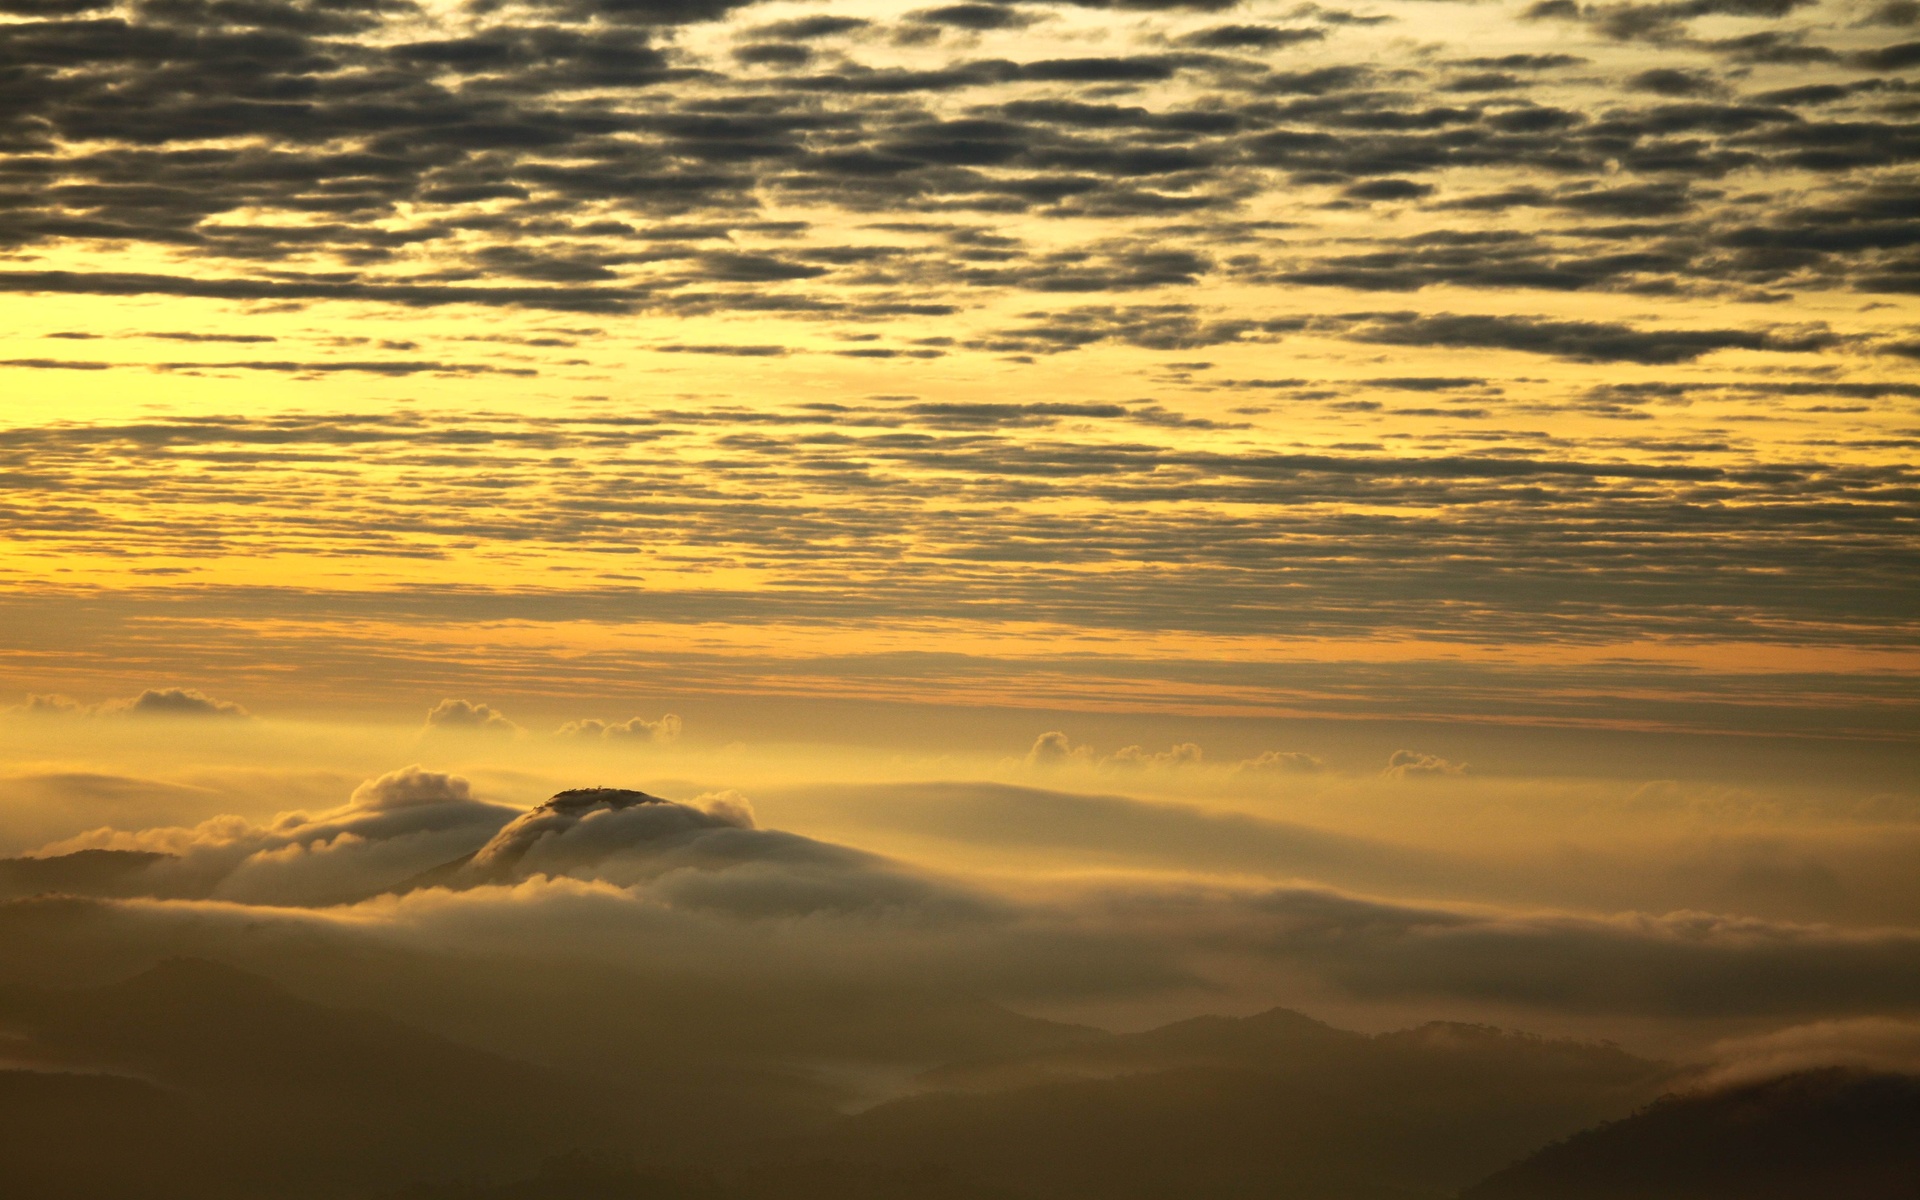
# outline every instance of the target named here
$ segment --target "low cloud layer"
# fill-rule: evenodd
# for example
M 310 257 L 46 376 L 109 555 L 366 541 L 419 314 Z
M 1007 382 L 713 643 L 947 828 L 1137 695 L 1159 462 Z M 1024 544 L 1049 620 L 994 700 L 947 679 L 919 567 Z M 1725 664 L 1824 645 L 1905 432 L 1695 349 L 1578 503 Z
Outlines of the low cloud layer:
M 1721 1041 L 1713 1047 L 1714 1061 L 1702 1084 L 1708 1087 L 1742 1083 L 1823 1067 L 1840 1066 L 1872 1071 L 1920 1075 L 1920 1020 L 1877 1017 L 1866 1017 L 1798 1025 L 1760 1035 Z
M 827 977 L 898 987 L 936 982 L 1016 1004 L 1135 1003 L 1206 989 L 1301 988 L 1329 1003 L 1470 1006 L 1555 1020 L 1654 1020 L 1708 1026 L 1733 1021 L 1840 1021 L 1920 1012 L 1920 942 L 1909 929 L 1835 926 L 1698 911 L 1590 913 L 1508 905 L 1418 902 L 1330 886 L 1106 874 L 1075 880 L 974 879 L 759 825 L 742 797 L 727 793 L 684 804 L 618 788 L 572 790 L 524 813 L 479 799 L 466 779 L 413 766 L 364 782 L 347 805 L 326 814 L 288 813 L 266 825 L 225 817 L 191 828 L 96 832 L 42 850 L 42 859 L 91 849 L 148 853 L 95 902 L 11 900 L 4 923 L 27 949 L 10 959 L 15 974 L 56 973 L 106 948 L 57 950 L 39 941 L 58 912 L 92 912 L 82 924 L 135 957 L 171 946 L 246 961 L 250 940 L 308 937 L 487 956 L 539 951 L 612 969 L 708 979 Z M 1141 807 L 1157 844 L 1214 833 L 1254 855 L 1291 854 L 1301 874 L 1349 873 L 1358 862 L 1445 879 L 1442 863 L 1348 838 Z M 1839 1054 L 1866 1025 L 1729 1046 L 1727 1062 Z M 1110 824 L 1127 816 L 1118 802 L 1086 800 Z

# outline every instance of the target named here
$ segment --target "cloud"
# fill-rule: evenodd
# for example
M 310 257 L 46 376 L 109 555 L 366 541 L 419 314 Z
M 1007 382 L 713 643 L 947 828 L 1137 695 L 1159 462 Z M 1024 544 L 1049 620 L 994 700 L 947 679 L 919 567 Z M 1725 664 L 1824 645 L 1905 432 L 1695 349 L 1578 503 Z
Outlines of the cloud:
M 557 730 L 559 736 L 598 738 L 609 740 L 649 740 L 662 745 L 678 741 L 683 729 L 683 721 L 677 714 L 668 713 L 652 721 L 637 716 L 621 722 L 608 722 L 595 719 L 586 719 L 568 722 Z
M 494 733 L 517 733 L 521 728 L 497 710 L 486 704 L 475 704 L 464 699 L 446 698 L 437 703 L 427 714 L 426 725 L 429 730 L 464 731 Z
M 29 694 L 24 704 L 13 710 L 30 714 L 62 716 L 80 715 L 88 711 L 88 707 L 71 697 L 61 694 Z
M 1309 774 L 1326 770 L 1326 763 L 1319 757 L 1300 751 L 1265 751 L 1251 759 L 1244 760 L 1233 765 L 1233 770 L 1260 773 Z
M 1068 863 L 1081 868 L 1197 876 L 1253 876 L 1321 879 L 1356 887 L 1414 887 L 1426 894 L 1444 894 L 1487 874 L 1483 863 L 1463 866 L 1443 853 L 1313 827 L 1307 824 L 1184 804 L 1002 784 L 949 782 L 936 784 L 840 785 L 797 790 L 806 812 L 830 815 L 840 827 L 907 835 L 919 843 L 948 843 L 993 862 Z M 1245 779 L 1229 769 L 1217 778 L 1238 791 Z M 1213 781 L 1197 769 L 1186 776 L 1202 783 Z M 1132 779 L 1115 771 L 1106 779 Z
M 427 771 L 417 763 L 366 781 L 356 787 L 349 800 L 352 807 L 368 810 L 388 810 L 432 804 L 467 803 L 474 800 L 470 781 L 458 775 Z
M 136 526 L 145 588 L 91 594 L 101 670 L 145 670 L 137 622 L 168 610 L 170 680 L 246 652 L 251 608 L 305 611 L 311 642 L 276 634 L 273 651 L 339 684 L 371 650 L 326 613 L 385 609 L 408 672 L 438 655 L 422 632 L 442 612 L 518 609 L 558 640 L 560 623 L 500 581 L 393 591 L 213 584 L 211 562 L 270 550 L 306 561 L 454 561 L 490 546 L 663 568 L 645 594 L 620 595 L 615 572 L 550 573 L 550 604 L 612 620 L 811 620 L 874 621 L 905 611 L 965 621 L 1011 611 L 1098 629 L 1586 642 L 1593 637 L 1899 640 L 1908 633 L 1895 544 L 1907 479 L 1841 412 L 1787 411 L 1778 394 L 1695 387 L 1706 364 L 1726 383 L 1855 383 L 1895 362 L 1852 352 L 1911 341 L 1892 316 L 1846 297 L 1920 290 L 1908 178 L 1920 145 L 1895 83 L 1913 43 L 1837 26 L 1818 34 L 1786 0 L 1553 7 L 1562 16 L 1637 34 L 1598 71 L 1562 46 L 1568 30 L 1501 15 L 1500 53 L 1443 44 L 1416 58 L 1376 18 L 1318 8 L 1204 16 L 1233 6 L 907 5 L 861 18 L 714 3 L 339 7 L 182 3 L 100 7 L 25 0 L 5 50 L 22 105 L 9 123 L 2 288 L 94 312 L 96 360 L 22 359 L 23 369 L 110 368 L 137 331 L 113 314 L 121 297 L 161 294 L 218 314 L 196 338 L 271 344 L 275 358 L 198 362 L 272 373 L 315 397 L 299 414 L 16 423 L 1 437 L 9 535 L 48 557 L 92 553 L 74 497 L 155 517 Z M 1656 665 L 1346 669 L 1301 682 L 1237 661 L 1250 703 L 1276 710 L 1520 709 L 1535 691 L 1552 719 L 1715 725 L 1890 723 L 1884 683 L 1847 669 L 1770 689 L 1768 716 L 1716 671 L 1695 681 Z M 790 388 L 588 401 L 567 416 L 504 396 L 516 370 L 570 393 L 586 374 L 629 371 L 621 329 L 689 379 L 756 380 L 817 367 L 890 378 L 935 352 L 963 373 L 991 358 L 993 394 L 924 396 L 918 407 L 814 403 Z M 1041 357 L 1080 354 L 1091 380 L 1126 381 L 1157 356 L 1205 346 L 1224 372 L 1285 377 L 1250 361 L 1278 342 L 1329 364 L 1230 440 L 1206 420 L 1208 373 L 1063 399 Z M 1474 408 L 1398 408 L 1357 382 L 1384 353 L 1400 376 L 1489 378 Z M 427 342 L 390 360 L 328 340 L 340 323 L 284 313 L 340 303 Z M 532 654 L 524 645 L 430 678 L 449 695 L 509 695 Z M 624 313 L 643 323 L 564 339 L 506 327 L 561 310 Z M 1451 312 L 1351 313 L 1327 288 L 1442 296 Z M 1536 355 L 1632 369 L 1609 396 L 1515 362 Z M 467 367 L 480 398 L 465 408 L 363 403 L 369 387 L 413 398 Z M 683 649 L 672 664 L 749 692 L 773 671 Z M 1659 417 L 1685 449 L 1613 441 L 1594 426 Z M 902 17 L 926 6 L 949 32 L 906 51 L 888 40 Z M 694 587 L 683 582 L 745 561 L 766 564 L 764 587 Z M 903 572 L 882 567 L 881 534 L 940 554 Z M 1826 331 L 1751 316 L 1786 299 L 1833 322 Z M 7 616 L 61 600 L 51 582 L 7 595 Z M 1905 9 L 1873 0 L 1839 19 L 1899 23 Z M 462 341 L 484 305 L 508 342 Z M 649 527 L 683 534 L 692 560 L 668 559 Z M 1781 434 L 1791 420 L 1818 424 L 1817 454 Z M 636 654 L 612 649 L 581 671 L 632 670 Z M 1393 205 L 1400 220 L 1353 221 L 1360 202 Z M 1045 17 L 1019 34 L 952 30 Z M 1126 672 L 1109 658 L 1083 699 Z M 1833 684 L 1850 698 L 1834 709 L 1808 699 Z M 842 588 L 818 587 L 823 553 Z
M 1205 49 L 1254 49 L 1265 50 L 1324 40 L 1327 34 L 1321 29 L 1242 24 L 1230 24 L 1204 28 L 1181 36 L 1178 40 L 1183 44 Z
M 1114 766 L 1165 768 L 1197 766 L 1202 762 L 1203 752 L 1196 743 L 1187 742 L 1176 744 L 1166 751 L 1151 752 L 1136 744 L 1121 748 L 1103 762 Z
M 1696 72 L 1670 68 L 1652 68 L 1632 76 L 1627 82 L 1628 88 L 1669 96 L 1693 96 L 1714 94 L 1724 87 L 1711 77 Z
M 1099 878 L 1000 895 L 881 857 L 775 830 L 744 828 L 704 811 L 663 801 L 610 802 L 605 796 L 585 798 L 572 812 L 535 809 L 490 844 L 522 855 L 501 881 L 460 889 L 426 887 L 341 908 L 292 912 L 283 898 L 314 865 L 330 867 L 339 891 L 348 861 L 370 852 L 354 842 L 255 854 L 223 903 L 184 899 L 113 902 L 55 913 L 44 905 L 0 904 L 0 960 L 14 979 L 76 957 L 102 962 L 113 922 L 135 928 L 123 953 L 207 952 L 242 963 L 282 946 L 290 961 L 310 961 L 318 946 L 405 963 L 479 955 L 519 962 L 532 945 L 562 974 L 600 963 L 647 989 L 675 980 L 756 991 L 807 978 L 894 989 L 910 981 L 1003 998 L 1144 997 L 1201 986 L 1217 1007 L 1223 989 L 1248 986 L 1271 1004 L 1276 980 L 1311 983 L 1323 1000 L 1428 1007 L 1440 1000 L 1505 1012 L 1714 1021 L 1762 1017 L 1819 1020 L 1920 1011 L 1920 945 L 1911 932 L 1786 923 L 1704 912 L 1626 913 L 1605 917 L 1523 908 L 1407 902 L 1313 886 L 1241 887 L 1169 879 Z
M 1066 734 L 1060 731 L 1048 731 L 1038 736 L 1026 756 L 1025 761 L 1030 767 L 1049 768 L 1062 766 L 1072 763 L 1091 763 L 1093 755 L 1092 747 L 1073 744 Z
M 1778 19 L 1814 2 L 1810 0 L 1675 0 L 1665 3 L 1644 4 L 1631 2 L 1581 5 L 1572 0 L 1540 0 L 1529 8 L 1524 17 L 1535 20 L 1555 18 L 1586 21 L 1604 36 L 1619 41 L 1676 42 L 1684 36 L 1687 23 L 1700 17 L 1723 16 Z
M 745 795 L 732 788 L 715 792 L 703 793 L 690 802 L 692 807 L 704 810 L 724 825 L 750 829 L 756 827 L 757 823 L 753 805 Z
M 1700 1086 L 1715 1087 L 1751 1082 L 1807 1070 L 1834 1066 L 1920 1075 L 1920 1020 L 1885 1017 L 1859 1017 L 1798 1025 L 1758 1035 L 1720 1040 L 1710 1048 L 1711 1062 Z
M 147 690 L 113 710 L 140 717 L 244 717 L 249 714 L 240 705 L 212 697 L 196 689 L 173 687 Z
M 768 37 L 797 40 L 809 40 L 846 35 L 870 28 L 873 23 L 866 18 L 825 15 L 818 15 L 774 22 L 756 27 L 750 32 Z
M 1644 329 L 1611 322 L 1553 320 L 1534 316 L 1378 314 L 1357 320 L 1348 336 L 1360 341 L 1384 344 L 1506 349 L 1588 362 L 1630 362 L 1654 365 L 1687 362 L 1727 348 L 1804 354 L 1835 345 L 1837 338 L 1820 330 Z
M 74 717 L 101 716 L 140 718 L 248 718 L 251 714 L 240 704 L 218 699 L 192 687 L 148 688 L 132 698 L 109 700 L 90 706 L 63 694 L 30 694 L 24 704 L 12 710 L 29 715 Z
M 535 6 L 549 8 L 557 15 L 573 20 L 598 19 L 614 23 L 642 26 L 669 26 L 714 21 L 752 0 L 543 0 Z
M 908 20 L 920 24 L 942 26 L 974 32 L 981 32 L 1024 28 L 1034 23 L 1037 17 L 1012 5 L 981 3 L 963 3 L 910 12 L 907 16 Z
M 1354 998 L 1431 1002 L 1441 997 L 1539 1012 L 1690 1019 L 1811 1015 L 1835 1017 L 1920 1011 L 1920 937 L 1905 929 L 1844 929 L 1703 912 L 1626 913 L 1605 917 L 1526 909 L 1401 902 L 1308 886 L 1239 891 L 1209 886 L 1108 893 L 1117 916 L 1169 939 L 1203 938 L 1279 967 L 1309 972 Z
M 636 900 L 690 912 L 713 913 L 746 920 L 918 912 L 928 919 L 979 919 L 995 906 L 983 894 L 876 855 L 782 831 L 756 828 L 751 804 L 737 792 L 711 793 L 688 805 L 617 787 L 567 790 L 509 822 L 475 852 L 414 878 L 409 889 L 481 890 L 545 879 L 568 879 L 627 888 Z
M 413 765 L 367 780 L 355 788 L 347 805 L 317 814 L 290 810 L 263 824 L 237 815 L 216 816 L 191 827 L 159 827 L 136 830 L 98 829 L 44 846 L 35 853 L 41 858 L 97 849 L 138 851 L 168 856 L 140 873 L 141 894 L 164 898 L 225 900 L 269 905 L 322 906 L 356 902 L 455 857 L 470 853 L 516 814 L 512 809 L 480 801 L 466 779 Z
M 1439 756 L 1407 750 L 1397 750 L 1391 756 L 1383 774 L 1392 778 L 1420 778 L 1465 774 L 1468 769 L 1467 764 L 1453 762 Z

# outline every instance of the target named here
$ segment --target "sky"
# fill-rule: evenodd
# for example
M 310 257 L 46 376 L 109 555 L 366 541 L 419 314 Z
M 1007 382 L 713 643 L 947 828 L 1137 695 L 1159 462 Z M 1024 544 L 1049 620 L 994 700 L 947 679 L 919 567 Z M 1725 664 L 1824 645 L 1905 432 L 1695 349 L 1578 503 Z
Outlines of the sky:
M 1911 0 L 1425 0 L 892 4 L 706 0 L 0 0 L 0 683 L 0 855 L 134 849 L 171 855 L 135 889 L 91 898 L 92 939 L 54 940 L 42 908 L 0 915 L 0 939 L 55 981 L 103 980 L 184 947 L 298 977 L 297 956 L 234 933 L 500 956 L 510 947 L 731 980 L 760 955 L 861 981 L 925 979 L 1032 1014 L 1117 1027 L 1284 1004 L 1369 1029 L 1435 1016 L 1610 1038 L 1663 1055 L 1907 1030 L 1920 1006 L 1920 588 L 1920 11 Z M 549 857 L 463 891 L 390 888 L 482 845 L 557 790 L 636 787 L 674 802 L 675 833 L 613 814 Z

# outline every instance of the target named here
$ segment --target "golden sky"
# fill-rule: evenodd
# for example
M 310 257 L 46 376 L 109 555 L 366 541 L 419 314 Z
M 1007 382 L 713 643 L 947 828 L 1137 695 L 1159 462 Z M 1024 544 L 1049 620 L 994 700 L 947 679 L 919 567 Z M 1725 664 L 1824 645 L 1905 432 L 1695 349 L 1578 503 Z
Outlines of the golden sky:
M 323 4 L 11 4 L 7 60 L 22 82 L 5 137 L 5 661 L 25 689 L 104 699 L 130 682 L 197 685 L 270 713 L 513 696 L 599 696 L 640 672 L 656 688 L 1261 714 L 1413 714 L 1901 735 L 1913 721 L 1913 474 L 1920 352 L 1908 8 L 1779 0 L 1622 4 L 835 6 L 776 3 Z

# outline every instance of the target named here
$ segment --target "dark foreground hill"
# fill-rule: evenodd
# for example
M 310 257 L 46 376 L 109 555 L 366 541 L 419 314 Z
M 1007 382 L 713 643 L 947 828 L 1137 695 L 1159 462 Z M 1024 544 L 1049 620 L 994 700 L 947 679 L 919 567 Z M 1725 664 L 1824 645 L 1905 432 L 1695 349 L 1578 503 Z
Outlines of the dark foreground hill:
M 749 1116 L 757 1087 L 790 1090 L 792 1078 L 733 1071 L 723 1107 L 688 1090 L 691 1078 L 677 1062 L 667 1075 L 622 1068 L 609 1076 L 534 1065 L 425 1032 L 387 1017 L 302 1000 L 266 979 L 205 961 L 174 961 L 118 984 L 78 991 L 0 988 L 0 1161 L 8 1200 L 1441 1200 L 1553 1141 L 1644 1107 L 1671 1079 L 1669 1070 L 1607 1046 L 1439 1023 L 1375 1037 L 1325 1025 L 1284 1009 L 1245 1019 L 1201 1018 L 1138 1034 L 1078 1036 L 1050 1047 L 952 1062 L 925 1073 L 917 1093 L 853 1115 L 836 1114 L 829 1089 L 807 1121 L 765 1122 Z M 1471 1200 L 1509 1200 L 1653 1155 L 1632 1138 L 1647 1128 L 1705 1160 L 1728 1153 L 1730 1135 L 1689 1101 L 1668 1101 L 1578 1137 L 1486 1182 Z M 1760 1107 L 1788 1126 L 1803 1122 L 1806 1147 L 1884 1145 L 1865 1132 L 1910 1122 L 1913 1094 L 1890 1084 L 1797 1084 Z M 1707 1200 L 1775 1192 L 1645 1192 Z M 1616 1193 L 1538 1191 L 1540 1199 Z
M 1920 1078 L 1832 1069 L 1797 1074 L 1711 1093 L 1667 1097 L 1628 1118 L 1589 1130 L 1545 1149 L 1464 1192 L 1460 1200 L 1905 1200 L 1920 1196 Z
M 0 1052 L 22 1069 L 0 1071 L 0 1154 L 9 1198 L 95 1200 L 104 1197 L 340 1196 L 402 1178 L 529 1169 L 544 1156 L 579 1145 L 633 1147 L 637 1131 L 622 1121 L 637 1099 L 590 1080 L 576 1079 L 469 1048 L 383 1017 L 308 1003 L 264 979 L 213 963 L 177 959 L 109 987 L 64 992 L 17 987 L 0 990 Z

